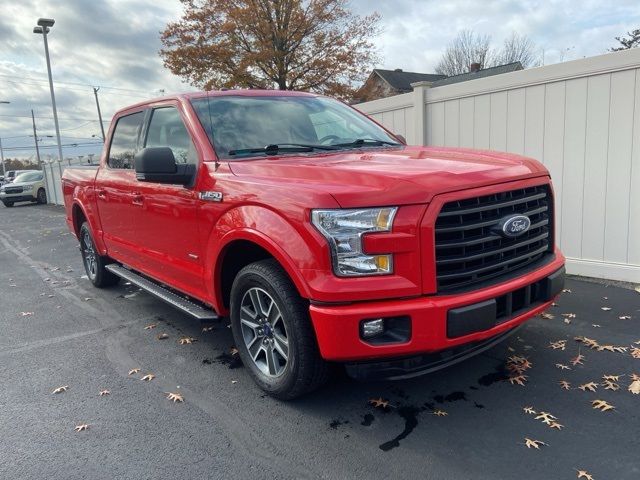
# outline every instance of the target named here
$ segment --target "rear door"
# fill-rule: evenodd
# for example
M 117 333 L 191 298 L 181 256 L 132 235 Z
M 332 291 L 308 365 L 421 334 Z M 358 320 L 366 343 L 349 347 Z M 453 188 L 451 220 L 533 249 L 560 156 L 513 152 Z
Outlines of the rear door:
M 96 196 L 98 209 L 103 232 L 104 242 L 111 257 L 135 268 L 139 266 L 140 255 L 138 230 L 134 217 L 138 207 L 133 204 L 133 192 L 137 184 L 134 168 L 134 157 L 139 149 L 140 137 L 146 111 L 141 110 L 119 117 L 116 121 L 114 132 L 111 139 L 106 163 L 100 167 L 96 179 Z
M 149 182 L 137 182 L 133 193 L 135 201 L 136 237 L 142 247 L 143 270 L 150 275 L 194 296 L 203 297 L 203 265 L 198 236 L 197 208 L 198 198 L 195 189 L 179 185 L 174 185 Z M 199 165 L 198 155 L 190 134 L 185 125 L 177 102 L 158 106 L 151 111 L 142 143 L 143 147 L 170 147 L 178 164 L 190 164 Z

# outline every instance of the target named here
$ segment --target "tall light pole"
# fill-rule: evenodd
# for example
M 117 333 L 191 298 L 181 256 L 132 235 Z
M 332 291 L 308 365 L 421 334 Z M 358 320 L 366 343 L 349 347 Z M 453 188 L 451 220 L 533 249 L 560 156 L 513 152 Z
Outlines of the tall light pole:
M 0 137 L 0 157 L 2 169 L 2 175 L 4 176 L 6 172 L 5 167 L 4 159 L 4 155 L 2 145 L 2 141 Z M 8 104 L 11 102 L 7 101 L 0 101 L 0 104 Z
M 101 111 L 98 97 L 98 93 L 99 87 L 93 87 L 94 94 L 96 102 L 98 116 L 102 135 L 103 143 L 105 142 L 105 135 L 102 117 L 101 115 Z
M 57 139 L 59 158 L 61 163 L 63 160 L 63 155 L 62 151 L 57 111 L 52 76 L 48 46 L 47 35 L 51 28 L 55 24 L 55 19 L 40 18 L 38 21 L 38 26 L 33 28 L 33 33 L 43 35 L 45 53 L 48 75 L 51 97 L 53 112 L 56 135 Z

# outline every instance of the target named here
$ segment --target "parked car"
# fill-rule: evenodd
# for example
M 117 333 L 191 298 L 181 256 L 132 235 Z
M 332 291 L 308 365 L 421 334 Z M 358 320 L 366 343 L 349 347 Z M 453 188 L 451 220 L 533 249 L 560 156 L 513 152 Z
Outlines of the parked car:
M 23 202 L 28 201 L 43 204 L 47 203 L 46 187 L 44 182 L 43 171 L 18 171 L 19 174 L 15 177 L 11 183 L 0 186 L 0 200 L 7 207 L 11 207 L 17 202 Z
M 460 361 L 497 344 L 528 319 L 547 308 L 564 286 L 564 257 L 554 243 L 553 191 L 548 171 L 537 161 L 517 155 L 467 149 L 410 146 L 352 107 L 327 97 L 297 92 L 242 90 L 178 95 L 134 105 L 115 114 L 98 168 L 66 168 L 62 180 L 68 227 L 77 236 L 87 276 L 96 287 L 105 287 L 125 278 L 203 321 L 228 316 L 239 356 L 258 385 L 275 398 L 291 399 L 317 388 L 327 379 L 329 362 L 342 362 L 351 376 L 362 378 L 401 378 L 425 373 Z

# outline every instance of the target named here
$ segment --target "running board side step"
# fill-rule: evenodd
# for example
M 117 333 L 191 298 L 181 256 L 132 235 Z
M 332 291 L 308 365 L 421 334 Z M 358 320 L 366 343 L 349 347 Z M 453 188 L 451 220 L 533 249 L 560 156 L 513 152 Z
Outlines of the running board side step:
M 109 264 L 104 267 L 112 273 L 128 281 L 169 304 L 202 321 L 208 321 L 217 320 L 220 318 L 215 312 L 181 296 L 153 281 L 140 275 L 117 264 Z

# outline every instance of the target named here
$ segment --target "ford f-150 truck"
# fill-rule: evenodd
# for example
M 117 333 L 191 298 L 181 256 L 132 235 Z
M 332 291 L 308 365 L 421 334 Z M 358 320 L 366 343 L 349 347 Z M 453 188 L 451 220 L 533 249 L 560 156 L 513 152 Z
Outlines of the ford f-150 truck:
M 330 363 L 343 363 L 351 376 L 359 378 L 402 378 L 422 374 L 465 359 L 498 343 L 531 317 L 547 308 L 564 286 L 564 258 L 554 243 L 553 191 L 548 171 L 537 161 L 517 155 L 467 149 L 407 146 L 403 140 L 345 103 L 319 95 L 281 91 L 233 90 L 177 95 L 140 103 L 115 113 L 98 168 L 66 168 L 62 179 L 68 227 L 77 236 L 87 276 L 96 287 L 107 287 L 124 278 L 204 321 L 228 316 L 238 354 L 258 385 L 275 398 L 290 399 L 315 389 L 327 379 Z

